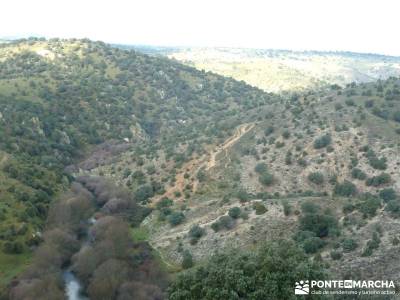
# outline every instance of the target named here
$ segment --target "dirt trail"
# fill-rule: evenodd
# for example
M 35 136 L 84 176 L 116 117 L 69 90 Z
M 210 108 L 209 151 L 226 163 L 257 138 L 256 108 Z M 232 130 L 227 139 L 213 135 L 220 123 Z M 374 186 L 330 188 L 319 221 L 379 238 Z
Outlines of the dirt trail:
M 221 152 L 226 151 L 231 147 L 245 134 L 251 130 L 255 125 L 251 123 L 246 123 L 241 125 L 236 128 L 234 134 L 230 137 L 222 144 L 218 146 L 212 151 L 197 158 L 192 159 L 183 165 L 181 169 L 177 174 L 175 184 L 172 186 L 167 188 L 166 192 L 162 195 L 155 198 L 153 202 L 154 203 L 165 197 L 171 198 L 175 198 L 175 193 L 178 192 L 182 193 L 188 183 L 192 185 L 192 191 L 195 192 L 199 183 L 196 177 L 198 171 L 203 168 L 207 171 L 216 166 L 217 162 L 217 157 Z M 185 178 L 185 173 L 188 173 L 190 175 L 189 179 Z
M 220 146 L 218 146 L 216 150 L 211 153 L 209 161 L 207 163 L 205 170 L 207 171 L 216 165 L 216 158 L 221 152 L 226 150 L 233 146 L 235 143 L 237 141 L 246 133 L 251 130 L 254 126 L 254 124 L 241 124 L 235 131 L 234 135 L 232 136 L 228 139 Z

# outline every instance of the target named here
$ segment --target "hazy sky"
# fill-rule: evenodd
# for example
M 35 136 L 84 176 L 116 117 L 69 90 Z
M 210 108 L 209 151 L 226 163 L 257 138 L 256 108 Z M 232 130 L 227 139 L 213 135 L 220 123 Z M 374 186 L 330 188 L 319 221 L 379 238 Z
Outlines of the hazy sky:
M 396 0 L 239 0 L 203 0 L 199 1 L 181 0 L 125 0 L 112 0 L 106 1 L 96 0 L 1 0 L 0 36 L 39 35 L 49 37 L 83 37 L 117 43 L 186 46 L 214 46 L 264 48 L 334 50 L 343 50 L 400 55 L 399 31 L 400 27 L 400 1 Z

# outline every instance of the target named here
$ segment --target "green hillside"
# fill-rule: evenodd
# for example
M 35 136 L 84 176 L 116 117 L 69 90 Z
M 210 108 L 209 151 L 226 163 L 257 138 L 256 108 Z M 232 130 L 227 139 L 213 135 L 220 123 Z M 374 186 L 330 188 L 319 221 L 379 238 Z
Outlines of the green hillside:
M 78 277 L 86 295 L 94 299 L 222 299 L 234 294 L 237 299 L 256 299 L 271 296 L 292 299 L 293 281 L 311 275 L 322 279 L 343 277 L 357 269 L 354 278 L 389 279 L 400 280 L 398 263 L 400 214 L 400 78 L 387 76 L 395 72 L 396 59 L 386 61 L 385 57 L 361 55 L 363 74 L 374 74 L 351 83 L 354 74 L 340 82 L 314 75 L 322 81 L 312 85 L 290 76 L 291 80 L 302 87 L 295 93 L 275 95 L 236 80 L 196 69 L 161 56 L 152 56 L 88 40 L 28 39 L 0 45 L 0 285 L 6 299 L 64 298 L 64 275 L 66 268 Z M 350 63 L 354 72 L 354 54 L 343 55 Z M 384 64 L 378 72 L 371 64 Z M 375 80 L 384 73 L 386 80 Z M 294 274 L 291 265 L 299 265 Z M 285 278 L 281 282 L 270 278 Z
M 110 47 L 102 43 L 85 40 L 51 40 L 29 39 L 0 45 L 0 160 L 1 236 L 0 247 L 3 253 L 26 255 L 39 241 L 50 203 L 68 186 L 71 178 L 64 168 L 88 154 L 100 144 L 109 143 L 113 152 L 120 152 L 128 148 L 138 148 L 154 156 L 161 147 L 168 147 L 170 156 L 174 156 L 183 143 L 192 143 L 191 152 L 201 151 L 203 143 L 211 143 L 220 136 L 224 136 L 232 127 L 231 123 L 237 121 L 238 114 L 272 101 L 273 97 L 247 85 L 215 75 L 202 72 L 162 58 L 154 58 L 132 51 L 124 51 Z M 2 272 L 10 271 L 6 264 L 1 264 Z M 180 161 L 188 158 L 179 154 Z

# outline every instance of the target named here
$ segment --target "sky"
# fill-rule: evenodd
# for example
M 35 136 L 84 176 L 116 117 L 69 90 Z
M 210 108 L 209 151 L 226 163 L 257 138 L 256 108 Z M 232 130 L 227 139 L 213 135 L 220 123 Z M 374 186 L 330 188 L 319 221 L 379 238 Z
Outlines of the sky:
M 398 40 L 400 25 L 400 1 L 396 0 L 204 0 L 198 1 L 180 0 L 36 0 L 1 0 L 0 37 L 30 36 L 87 38 L 113 43 L 166 46 L 186 46 L 264 48 L 302 50 L 325 50 L 376 53 L 400 56 L 400 44 Z

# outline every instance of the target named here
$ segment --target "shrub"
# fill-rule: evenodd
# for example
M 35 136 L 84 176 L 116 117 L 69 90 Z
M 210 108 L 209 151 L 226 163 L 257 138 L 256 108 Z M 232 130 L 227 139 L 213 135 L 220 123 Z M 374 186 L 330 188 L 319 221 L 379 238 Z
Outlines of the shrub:
M 241 203 L 242 202 L 247 202 L 249 200 L 250 196 L 247 192 L 246 190 L 242 189 L 238 191 L 237 196 Z
M 368 240 L 366 245 L 362 252 L 361 256 L 371 256 L 374 250 L 378 249 L 381 241 L 377 233 L 375 232 L 374 231 L 372 238 L 373 239 Z
M 332 250 L 330 253 L 330 255 L 333 261 L 334 260 L 339 260 L 341 259 L 343 255 L 342 252 L 336 250 Z
M 351 173 L 352 177 L 353 178 L 361 180 L 365 180 L 367 177 L 367 176 L 361 169 L 357 168 L 353 168 Z
M 156 205 L 157 209 L 161 209 L 169 207 L 173 205 L 173 201 L 170 199 L 166 197 L 162 198 Z
M 227 215 L 223 216 L 221 216 L 218 220 L 211 224 L 211 228 L 216 232 L 222 229 L 226 229 L 228 230 L 233 228 L 235 224 L 235 222 L 233 218 Z
M 291 207 L 289 203 L 287 202 L 289 201 L 282 201 L 284 215 L 287 216 L 289 216 L 291 213 Z
M 350 252 L 356 249 L 358 246 L 357 242 L 353 239 L 349 238 L 350 239 L 344 239 L 342 242 L 343 251 L 346 252 Z
M 153 188 L 149 185 L 142 185 L 144 186 L 140 186 L 136 191 L 134 195 L 136 201 L 144 203 L 147 203 L 148 201 L 154 194 Z
M 11 242 L 8 241 L 4 243 L 3 248 L 4 253 L 11 254 L 21 254 L 24 250 L 24 245 L 19 241 L 17 241 Z
M 293 237 L 294 240 L 300 243 L 309 238 L 314 237 L 315 237 L 315 232 L 309 231 L 303 231 L 301 230 L 297 232 Z
M 317 138 L 314 142 L 314 148 L 316 149 L 320 149 L 325 147 L 331 144 L 331 136 L 328 134 L 322 136 Z
M 282 134 L 283 138 L 288 139 L 290 136 L 290 132 L 287 130 L 285 130 Z
M 261 203 L 260 202 L 256 202 L 253 207 L 254 208 L 257 215 L 260 215 L 265 213 L 266 211 L 267 213 L 267 208 Z
M 377 209 L 381 207 L 381 203 L 380 199 L 368 193 L 366 193 L 361 197 L 362 201 L 361 202 L 357 204 L 358 210 L 363 213 L 366 217 L 371 217 L 375 216 Z
M 274 180 L 274 176 L 271 174 L 267 172 L 264 172 L 264 173 L 260 175 L 259 179 L 260 183 L 262 183 L 264 185 L 269 186 L 273 184 Z
M 387 204 L 385 208 L 386 210 L 395 215 L 400 215 L 400 202 L 397 200 L 390 200 Z
M 351 182 L 346 180 L 342 183 L 337 183 L 334 188 L 334 194 L 340 196 L 347 197 L 354 196 L 356 193 L 357 195 L 357 189 L 355 185 Z
M 319 185 L 323 184 L 324 182 L 324 177 L 322 173 L 318 172 L 313 172 L 308 175 L 308 180 L 313 183 Z
M 309 237 L 311 238 L 307 238 L 303 243 L 303 248 L 306 253 L 315 253 L 320 249 L 325 246 L 326 243 L 321 239 L 318 237 Z
M 376 156 L 375 152 L 371 149 L 369 149 L 366 155 L 368 159 L 368 162 L 372 168 L 379 170 L 385 170 L 387 167 L 387 160 L 385 157 L 379 158 Z
M 300 230 L 306 231 L 310 231 L 314 232 L 317 237 L 322 237 L 336 235 L 338 232 L 338 224 L 336 219 L 332 216 L 318 213 L 319 214 L 307 214 L 300 218 Z
M 258 163 L 255 167 L 255 172 L 256 172 L 260 174 L 264 173 L 268 171 L 267 165 L 264 163 Z
M 204 236 L 206 232 L 204 228 L 203 228 L 198 225 L 193 225 L 189 231 L 189 233 L 188 234 L 191 239 L 191 244 L 196 244 L 199 239 L 203 236 Z
M 301 209 L 303 213 L 317 213 L 320 209 L 320 207 L 314 203 L 313 203 L 309 201 L 301 204 Z
M 391 181 L 391 177 L 389 174 L 385 173 L 381 173 L 380 175 L 371 177 L 367 179 L 366 184 L 368 186 L 372 186 L 377 187 L 385 184 L 389 184 Z
M 266 128 L 264 132 L 265 136 L 268 136 L 274 132 L 274 127 L 272 126 L 270 126 Z
M 392 188 L 385 188 L 387 189 L 382 189 L 379 193 L 379 197 L 386 202 L 392 200 L 396 199 L 397 197 L 396 191 Z
M 181 212 L 174 212 L 169 215 L 168 220 L 171 225 L 174 226 L 181 224 L 185 219 L 185 215 Z
M 188 250 L 186 250 L 183 252 L 182 267 L 184 269 L 188 269 L 192 267 L 193 265 L 193 258 L 191 254 Z
M 236 219 L 240 217 L 241 213 L 241 209 L 238 207 L 232 207 L 234 208 L 230 208 L 228 212 L 228 215 L 234 219 Z

